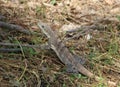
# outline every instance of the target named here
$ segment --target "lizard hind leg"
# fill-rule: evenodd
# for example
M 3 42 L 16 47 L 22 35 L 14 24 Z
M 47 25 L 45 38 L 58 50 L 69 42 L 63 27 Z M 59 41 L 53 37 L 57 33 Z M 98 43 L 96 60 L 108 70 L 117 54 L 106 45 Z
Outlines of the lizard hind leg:
M 86 63 L 86 59 L 84 57 L 80 56 L 76 55 L 78 54 L 73 54 L 74 57 L 76 61 L 77 61 L 82 65 L 84 65 Z
M 69 64 L 67 64 L 66 67 L 66 72 L 71 73 L 79 74 L 78 73 L 80 72 L 77 70 L 76 69 L 73 65 Z
M 66 69 L 67 67 L 66 71 L 69 73 L 74 73 L 78 74 L 79 72 L 73 65 L 69 63 L 69 64 L 66 65 Z M 76 61 L 77 61 L 81 64 L 84 65 L 86 61 L 85 58 L 81 58 L 80 56 L 76 55 L 73 54 L 74 57 Z

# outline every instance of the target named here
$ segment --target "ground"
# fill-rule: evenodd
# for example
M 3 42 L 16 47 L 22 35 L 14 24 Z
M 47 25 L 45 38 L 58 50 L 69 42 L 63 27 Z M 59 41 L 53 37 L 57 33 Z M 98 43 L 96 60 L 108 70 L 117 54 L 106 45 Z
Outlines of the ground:
M 0 15 L 3 15 L 7 19 L 3 20 L 7 23 L 13 24 L 21 26 L 25 29 L 35 33 L 31 35 L 25 34 L 23 32 L 19 32 L 14 30 L 4 29 L 0 28 L 0 42 L 17 44 L 20 46 L 14 46 L 13 48 L 20 48 L 22 52 L 20 53 L 16 53 L 0 52 L 0 87 L 120 87 L 120 1 L 118 0 L 0 0 Z M 59 35 L 61 39 L 71 52 L 79 55 L 80 56 L 85 57 L 86 61 L 85 66 L 89 71 L 102 78 L 98 82 L 81 74 L 74 74 L 66 72 L 64 64 L 61 62 L 53 51 L 49 49 L 45 50 L 45 49 L 36 48 L 22 47 L 22 44 L 37 45 L 45 43 L 47 39 L 37 26 L 38 20 L 40 20 L 46 23 L 53 29 L 55 33 Z M 66 32 L 80 27 L 83 26 L 83 28 L 76 32 Z M 0 46 L 2 48 L 11 48 L 10 46 Z M 91 28 L 88 27 L 94 25 L 97 27 Z

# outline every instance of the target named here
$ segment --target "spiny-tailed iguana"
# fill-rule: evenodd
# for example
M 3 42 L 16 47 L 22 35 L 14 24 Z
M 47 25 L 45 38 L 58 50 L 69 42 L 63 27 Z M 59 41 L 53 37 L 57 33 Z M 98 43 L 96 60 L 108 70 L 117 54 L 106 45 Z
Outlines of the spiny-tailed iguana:
M 53 49 L 59 58 L 66 66 L 70 64 L 71 64 L 73 68 L 74 68 L 78 71 L 84 75 L 85 75 L 91 78 L 95 78 L 97 81 L 99 78 L 99 77 L 94 75 L 94 74 L 89 71 L 81 64 L 77 61 L 68 49 L 66 46 L 65 48 L 65 46 L 60 39 L 59 39 L 57 34 L 55 34 L 55 32 L 50 28 L 51 27 L 46 24 L 40 21 L 38 24 L 38 25 L 41 30 L 49 39 L 48 44 L 50 45 L 51 49 Z

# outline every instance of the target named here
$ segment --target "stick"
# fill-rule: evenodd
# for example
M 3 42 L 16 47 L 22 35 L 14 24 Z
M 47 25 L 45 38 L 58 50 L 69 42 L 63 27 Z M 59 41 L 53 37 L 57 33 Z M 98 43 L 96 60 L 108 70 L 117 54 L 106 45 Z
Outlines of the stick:
M 50 49 L 49 45 L 48 44 L 36 45 L 31 45 L 25 44 L 21 44 L 22 47 L 28 47 L 33 48 L 44 49 L 42 50 L 46 49 Z M 12 47 L 16 46 L 19 46 L 19 44 L 7 43 L 0 42 L 0 45 L 3 46 L 14 46 Z
M 0 27 L 3 28 L 11 30 L 16 30 L 23 33 L 31 35 L 30 34 L 32 33 L 30 31 L 25 29 L 22 27 L 18 25 L 11 24 L 0 21 Z
M 20 53 L 21 51 L 21 49 L 20 48 L 14 49 L 10 49 L 0 48 L 0 52 L 3 53 Z

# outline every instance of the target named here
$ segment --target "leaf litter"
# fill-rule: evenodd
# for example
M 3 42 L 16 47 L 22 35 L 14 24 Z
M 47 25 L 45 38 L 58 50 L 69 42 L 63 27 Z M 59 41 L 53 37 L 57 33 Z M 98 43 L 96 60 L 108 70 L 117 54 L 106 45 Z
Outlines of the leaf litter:
M 42 20 L 48 23 L 53 28 L 55 32 L 59 34 L 61 39 L 65 42 L 66 46 L 73 52 L 81 56 L 85 56 L 87 60 L 86 66 L 89 70 L 98 75 L 103 79 L 113 81 L 114 83 L 109 82 L 112 85 L 107 85 L 102 79 L 100 83 L 96 82 L 93 80 L 82 76 L 79 78 L 75 77 L 75 75 L 69 74 L 64 70 L 64 65 L 60 62 L 55 54 L 52 50 L 41 50 L 39 49 L 37 53 L 33 50 L 26 51 L 26 48 L 22 48 L 24 52 L 19 54 L 13 53 L 0 53 L 0 67 L 1 65 L 0 72 L 0 86 L 3 87 L 15 86 L 19 87 L 19 86 L 23 87 L 25 86 L 44 87 L 48 86 L 53 87 L 60 87 L 64 86 L 68 87 L 70 86 L 75 87 L 79 86 L 88 87 L 97 87 L 101 86 L 106 87 L 116 87 L 120 85 L 120 66 L 119 68 L 120 62 L 120 39 L 120 25 L 119 21 L 120 10 L 119 12 L 120 5 L 120 1 L 118 0 L 61 0 L 7 0 L 0 0 L 0 14 L 1 15 L 5 16 L 7 22 L 13 24 L 19 25 L 36 33 L 40 33 L 39 28 L 38 30 L 37 24 L 38 20 Z M 42 34 L 30 36 L 21 33 L 10 31 L 5 31 L 4 29 L 0 29 L 6 35 L 0 34 L 0 41 L 3 42 L 16 43 L 16 40 L 20 42 L 20 44 L 28 44 L 32 45 L 41 44 L 47 40 Z M 98 25 L 103 27 L 99 29 L 98 27 L 92 28 L 87 27 L 93 25 Z M 86 32 L 81 26 L 87 26 Z M 75 32 L 66 33 L 67 30 L 73 31 Z M 21 40 L 20 38 L 24 39 L 27 38 L 30 40 Z M 59 31 L 63 31 L 61 35 Z M 73 30 L 77 28 L 77 31 Z M 54 3 L 51 2 L 54 1 Z

